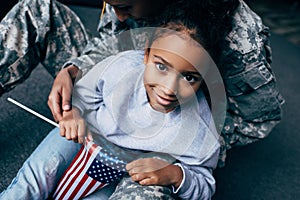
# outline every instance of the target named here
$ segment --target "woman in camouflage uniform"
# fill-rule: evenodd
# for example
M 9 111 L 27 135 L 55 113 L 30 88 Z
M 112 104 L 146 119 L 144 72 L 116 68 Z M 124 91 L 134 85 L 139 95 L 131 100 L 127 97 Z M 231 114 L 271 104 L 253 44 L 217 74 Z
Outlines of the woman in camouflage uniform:
M 116 51 L 111 44 L 106 42 L 105 38 L 128 29 L 147 25 L 152 15 L 161 11 L 168 2 L 167 0 L 156 4 L 152 1 L 146 0 L 137 3 L 133 0 L 107 0 L 106 7 L 98 28 L 101 37 L 90 39 L 78 17 L 69 9 L 54 0 L 22 0 L 14 7 L 3 20 L 0 25 L 0 93 L 7 91 L 28 77 L 31 72 L 40 61 L 52 75 L 56 77 L 49 99 L 49 105 L 55 118 L 59 121 L 61 109 L 70 109 L 68 103 L 71 96 L 72 86 L 72 78 L 76 77 L 79 68 L 84 73 L 95 64 Z M 201 1 L 199 9 L 203 10 L 208 9 L 212 18 L 218 13 L 225 13 L 221 8 L 230 8 L 227 13 L 233 16 L 232 29 L 226 37 L 227 43 L 220 49 L 222 55 L 217 65 L 223 78 L 228 99 L 226 118 L 221 135 L 223 139 L 223 153 L 220 157 L 220 166 L 224 163 L 226 150 L 238 145 L 245 145 L 266 137 L 281 118 L 281 107 L 283 100 L 276 87 L 276 81 L 271 66 L 271 50 L 269 42 L 269 29 L 263 25 L 261 19 L 242 1 L 221 1 L 215 4 L 210 1 Z M 46 139 L 47 142 L 42 143 L 30 158 L 30 163 L 36 163 L 40 162 L 39 158 L 49 157 L 50 166 L 66 166 L 78 149 L 77 144 L 67 145 L 70 149 L 66 152 L 64 142 L 53 134 L 49 134 Z M 24 178 L 33 174 L 40 178 L 41 174 L 36 173 L 38 165 L 19 176 Z M 146 18 L 142 18 L 142 7 L 149 9 Z M 51 153 L 42 151 L 48 146 L 55 146 Z M 60 170 L 56 169 L 50 173 L 51 177 L 58 176 Z M 44 188 L 41 193 L 48 193 L 52 191 Z M 152 2 L 153 10 L 147 3 Z M 43 164 L 49 167 L 49 162 Z M 63 65 L 64 69 L 60 70 Z

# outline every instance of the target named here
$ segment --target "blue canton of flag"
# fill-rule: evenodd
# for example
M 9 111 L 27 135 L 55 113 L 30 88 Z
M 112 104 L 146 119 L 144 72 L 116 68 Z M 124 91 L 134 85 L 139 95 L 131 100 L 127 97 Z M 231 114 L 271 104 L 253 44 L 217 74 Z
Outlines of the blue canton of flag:
M 120 177 L 123 176 L 125 169 L 125 164 L 123 164 L 119 161 L 110 157 L 108 157 L 107 153 L 99 153 L 92 163 L 87 172 L 88 175 L 94 179 L 100 182 L 109 183 L 114 181 Z

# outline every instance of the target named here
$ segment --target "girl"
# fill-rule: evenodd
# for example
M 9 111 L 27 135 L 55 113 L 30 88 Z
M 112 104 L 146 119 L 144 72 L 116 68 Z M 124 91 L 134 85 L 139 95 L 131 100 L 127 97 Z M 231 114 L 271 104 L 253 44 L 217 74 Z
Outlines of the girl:
M 139 159 L 121 158 L 127 162 L 126 169 L 129 174 L 122 177 L 110 199 L 151 198 L 155 197 L 169 199 L 175 198 L 188 199 L 210 199 L 215 192 L 215 181 L 212 175 L 212 170 L 216 167 L 219 151 L 218 138 L 213 123 L 208 105 L 200 87 L 202 82 L 202 74 L 213 64 L 205 48 L 212 53 L 209 31 L 200 29 L 198 25 L 200 19 L 197 10 L 190 11 L 179 17 L 171 14 L 178 8 L 169 8 L 169 12 L 162 17 L 162 23 L 158 29 L 145 29 L 155 33 L 148 40 L 148 47 L 145 52 L 136 50 L 123 52 L 108 58 L 94 67 L 91 71 L 78 81 L 74 88 L 73 105 L 72 111 L 63 113 L 63 119 L 60 123 L 60 134 L 68 139 L 83 143 L 86 134 L 97 143 L 101 145 L 100 137 L 122 148 L 140 153 Z M 169 155 L 174 160 L 146 156 L 150 152 L 158 152 Z

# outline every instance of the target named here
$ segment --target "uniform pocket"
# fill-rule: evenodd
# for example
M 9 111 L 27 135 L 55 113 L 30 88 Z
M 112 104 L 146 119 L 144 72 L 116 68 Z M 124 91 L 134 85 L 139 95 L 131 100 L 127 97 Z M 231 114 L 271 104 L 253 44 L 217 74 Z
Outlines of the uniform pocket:
M 249 120 L 255 122 L 261 122 L 267 120 L 277 120 L 281 119 L 281 104 L 283 103 L 283 99 L 278 91 L 275 83 L 275 79 L 273 75 L 265 65 L 263 63 L 256 65 L 258 66 L 237 74 L 224 79 L 225 84 L 229 101 L 229 109 L 234 113 L 240 116 L 245 120 Z
M 249 93 L 268 83 L 274 79 L 273 75 L 263 63 L 262 63 L 258 65 L 259 67 L 252 68 L 243 72 L 229 77 L 224 79 L 228 95 L 231 96 L 238 96 L 240 95 Z

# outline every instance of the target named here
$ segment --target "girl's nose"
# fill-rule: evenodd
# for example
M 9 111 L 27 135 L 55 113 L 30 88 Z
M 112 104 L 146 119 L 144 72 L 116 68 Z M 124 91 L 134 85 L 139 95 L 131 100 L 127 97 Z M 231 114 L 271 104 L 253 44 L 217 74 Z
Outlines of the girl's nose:
M 173 75 L 174 76 L 169 76 L 167 80 L 166 79 L 163 89 L 163 93 L 164 91 L 165 95 L 171 96 L 175 96 L 177 93 L 178 87 L 178 83 L 177 76 Z

